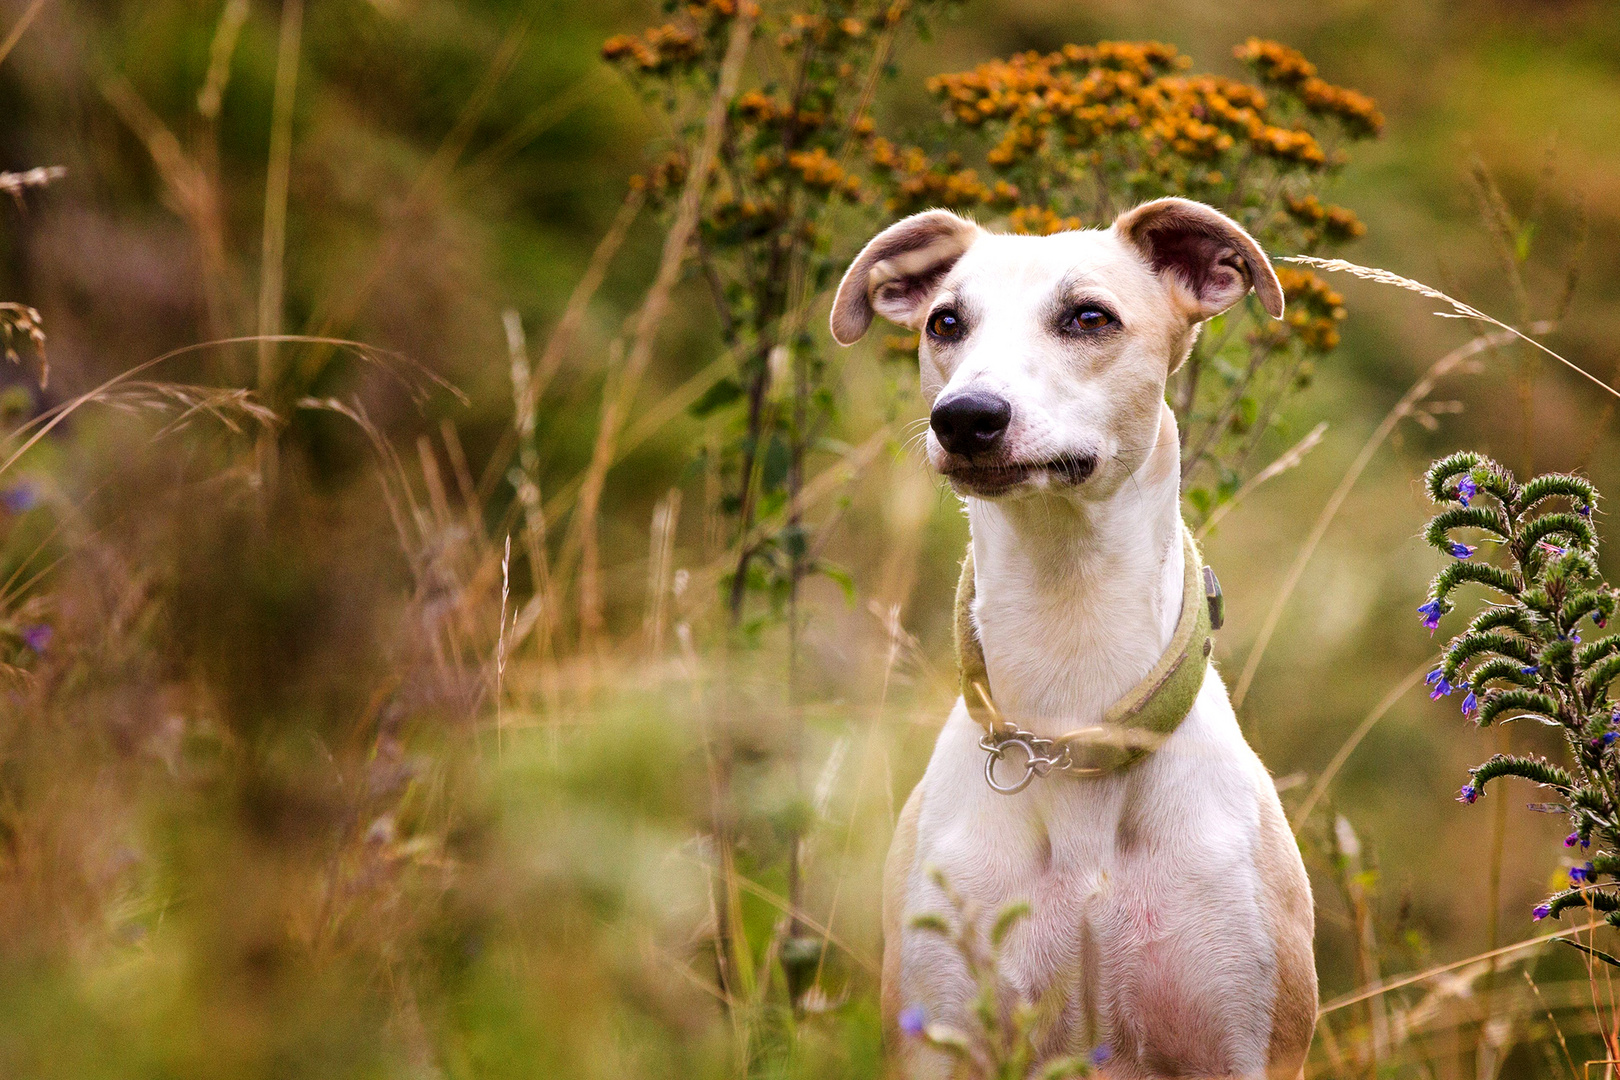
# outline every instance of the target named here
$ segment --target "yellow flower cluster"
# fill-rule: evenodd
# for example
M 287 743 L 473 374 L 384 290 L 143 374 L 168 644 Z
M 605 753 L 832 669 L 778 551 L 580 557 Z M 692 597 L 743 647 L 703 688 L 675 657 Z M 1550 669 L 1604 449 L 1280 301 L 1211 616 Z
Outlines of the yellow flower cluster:
M 1055 233 L 1080 229 L 1082 225 L 1080 218 L 1076 216 L 1062 217 L 1047 207 L 1031 206 L 1018 206 L 1009 216 L 1008 223 L 1013 232 L 1032 235 L 1050 235 Z
M 1316 194 L 1312 193 L 1300 198 L 1286 196 L 1286 202 L 1290 216 L 1303 225 L 1320 229 L 1322 234 L 1333 240 L 1345 241 L 1362 236 L 1367 228 L 1349 208 L 1322 203 Z M 1308 236 L 1307 242 L 1315 238 Z
M 823 191 L 837 190 L 849 198 L 859 197 L 861 185 L 858 177 L 850 173 L 822 147 L 816 147 L 810 150 L 793 152 L 788 155 L 788 164 L 799 173 L 807 187 Z
M 1293 160 L 1305 165 L 1320 166 L 1326 163 L 1326 157 L 1313 135 L 1304 129 L 1287 129 L 1275 126 L 1267 126 L 1252 137 L 1256 148 L 1280 159 Z
M 782 208 L 776 203 L 748 198 L 740 199 L 730 193 L 722 192 L 714 197 L 706 212 L 706 226 L 716 232 L 752 236 L 763 236 L 781 228 L 786 220 Z
M 792 125 L 801 135 L 824 127 L 828 121 L 825 112 L 811 109 L 799 109 L 796 114 L 788 103 L 773 98 L 757 90 L 749 90 L 738 97 L 733 103 L 733 109 L 740 119 L 763 127 Z
M 686 22 L 665 24 L 650 29 L 639 35 L 618 35 L 607 40 L 602 47 L 602 57 L 608 61 L 630 63 L 644 73 L 662 73 L 692 63 L 705 52 L 704 32 L 739 12 L 739 0 L 703 0 L 683 6 Z M 757 16 L 759 7 L 750 0 L 740 0 L 742 8 Z
M 1316 67 L 1299 52 L 1277 42 L 1251 37 L 1234 51 L 1234 55 L 1254 67 L 1264 81 L 1292 89 L 1309 110 L 1319 115 L 1336 116 L 1354 134 L 1361 136 L 1377 134 L 1383 128 L 1384 118 L 1372 98 L 1355 90 L 1330 84 L 1318 77 Z
M 671 23 L 649 29 L 640 35 L 618 35 L 607 40 L 602 47 L 602 56 L 610 62 L 629 61 L 646 73 L 662 72 L 693 61 L 703 53 L 703 42 L 698 32 L 692 28 Z
M 863 20 L 852 17 L 835 18 L 820 14 L 796 13 L 791 15 L 786 28 L 777 35 L 777 45 L 784 50 L 791 50 L 808 42 L 819 49 L 838 44 L 838 38 L 858 39 L 868 31 L 867 25 Z
M 1285 297 L 1287 309 L 1285 320 L 1293 334 L 1310 348 L 1322 352 L 1330 351 L 1340 343 L 1336 323 L 1346 318 L 1342 295 L 1333 290 L 1324 279 L 1312 272 L 1284 266 L 1276 269 Z
M 983 183 L 974 169 L 962 169 L 954 155 L 940 164 L 933 161 L 918 147 L 897 148 L 885 138 L 870 139 L 867 149 L 869 159 L 874 169 L 891 177 L 896 194 L 888 200 L 888 210 L 898 212 L 936 206 L 958 209 L 991 204 L 1011 205 L 1019 198 L 1019 189 L 1014 185 L 1000 179 L 991 184 Z
M 1242 141 L 1258 153 L 1313 168 L 1326 165 L 1326 156 L 1309 130 L 1279 126 L 1270 117 L 1265 93 L 1244 83 L 1215 76 L 1182 77 L 1171 73 L 1189 64 L 1172 46 L 1154 42 L 1105 42 L 1089 47 L 1071 45 L 1050 54 L 1030 52 L 983 64 L 971 71 L 932 78 L 927 87 L 945 101 L 949 114 L 964 125 L 979 126 L 993 121 L 1005 124 L 1005 132 L 987 157 L 992 166 L 1008 167 L 1051 146 L 1054 139 L 1070 150 L 1085 148 L 1112 134 L 1138 131 L 1159 148 L 1191 161 L 1213 161 Z

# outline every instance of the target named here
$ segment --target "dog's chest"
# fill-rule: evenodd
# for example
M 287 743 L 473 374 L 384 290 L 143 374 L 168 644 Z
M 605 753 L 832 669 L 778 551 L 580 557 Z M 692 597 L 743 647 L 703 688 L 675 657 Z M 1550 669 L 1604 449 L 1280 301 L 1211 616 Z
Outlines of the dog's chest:
M 1124 784 L 1074 785 L 1062 781 L 1028 799 L 976 800 L 975 814 L 935 836 L 928 856 L 967 903 L 988 922 L 1011 903 L 1028 903 L 1029 913 L 1002 944 L 999 956 L 1000 976 L 1007 989 L 1027 999 L 1094 983 L 1101 953 L 1118 959 L 1133 956 L 1163 928 L 1158 900 L 1165 895 L 1140 822 L 1133 819 Z M 926 907 L 925 896 L 913 898 Z
M 1256 903 L 1252 816 L 1241 811 L 1244 799 L 1211 794 L 1242 785 L 1236 771 L 1203 753 L 1178 753 L 1177 741 L 1126 777 L 1079 781 L 1054 777 L 1012 798 L 991 793 L 950 751 L 972 734 L 952 721 L 928 777 L 906 909 L 910 914 L 951 910 L 926 868 L 936 867 L 987 929 L 1008 903 L 1027 903 L 1031 912 L 1005 940 L 996 961 L 1001 993 L 1036 1004 L 1043 1020 L 1042 1053 L 1063 1053 L 1105 1041 L 1153 1075 L 1153 1062 L 1189 1064 L 1231 1049 L 1231 1002 L 1251 1000 L 1262 1016 L 1269 1006 L 1271 953 Z M 953 944 L 935 935 L 915 932 L 904 935 L 902 987 L 906 1000 L 928 1003 L 950 1017 L 977 993 Z M 1251 1053 L 1263 1053 L 1264 1040 L 1243 1036 Z

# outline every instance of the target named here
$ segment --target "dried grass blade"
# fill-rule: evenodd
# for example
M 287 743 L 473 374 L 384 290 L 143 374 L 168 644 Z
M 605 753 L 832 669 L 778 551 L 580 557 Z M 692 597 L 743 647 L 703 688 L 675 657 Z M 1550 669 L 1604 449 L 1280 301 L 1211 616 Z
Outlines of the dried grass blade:
M 600 559 L 597 544 L 597 515 L 606 474 L 615 457 L 615 444 L 648 364 L 690 241 L 696 230 L 704 193 L 720 149 L 731 99 L 735 96 L 753 32 L 754 10 L 745 4 L 734 21 L 715 90 L 708 107 L 701 143 L 683 184 L 674 221 L 666 237 L 657 273 L 638 315 L 629 353 L 615 389 L 605 396 L 597 438 L 581 489 L 578 511 L 570 523 L 571 540 L 581 548 L 581 632 L 589 634 L 601 623 L 601 604 L 595 578 Z
M 1504 343 L 1517 332 L 1507 328 L 1503 333 L 1486 335 L 1473 340 L 1445 355 L 1425 372 L 1391 409 L 1368 439 L 1324 507 L 1288 572 L 1247 658 L 1232 695 L 1234 708 L 1239 707 L 1246 695 L 1287 603 L 1303 574 L 1305 568 L 1351 490 L 1373 457 L 1402 419 L 1432 391 L 1435 381 L 1454 370 L 1467 358 Z
M 3 41 L 0 41 L 0 62 L 4 61 L 45 5 L 46 0 L 33 0 Z
M 1295 814 L 1292 829 L 1296 835 L 1326 791 L 1328 786 L 1351 754 L 1370 731 L 1405 693 L 1418 684 L 1435 663 L 1430 657 L 1393 687 L 1345 741 L 1325 768 Z
M 1367 267 L 1339 259 L 1325 259 L 1309 256 L 1292 256 L 1282 260 L 1310 265 L 1332 272 L 1345 272 L 1357 277 L 1411 291 L 1442 302 L 1453 308 L 1453 312 L 1435 312 L 1439 317 L 1468 319 L 1488 323 L 1525 342 L 1568 367 L 1612 396 L 1620 398 L 1620 392 L 1602 380 L 1525 333 L 1494 318 L 1434 288 L 1385 270 Z
M 1439 965 L 1411 975 L 1388 981 L 1382 980 L 1375 984 L 1333 999 L 1321 1005 L 1318 1010 L 1319 1017 L 1395 990 L 1416 984 L 1446 973 L 1484 961 L 1504 957 L 1514 953 L 1539 947 L 1551 941 L 1566 939 L 1577 934 L 1591 931 L 1602 925 L 1600 920 L 1554 932 L 1505 946 L 1443 965 Z
M 1302 463 L 1306 455 L 1320 443 L 1328 428 L 1328 423 L 1324 421 L 1317 424 L 1307 435 L 1243 484 L 1231 499 L 1219 506 L 1195 532 L 1196 539 L 1202 539 L 1233 509 L 1263 484 Z

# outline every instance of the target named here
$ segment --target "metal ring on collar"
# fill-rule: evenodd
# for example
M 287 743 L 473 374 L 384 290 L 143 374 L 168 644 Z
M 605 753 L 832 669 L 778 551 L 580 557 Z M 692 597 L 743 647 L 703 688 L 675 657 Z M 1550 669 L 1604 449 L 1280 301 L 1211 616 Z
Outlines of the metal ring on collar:
M 1037 755 L 1031 743 L 1016 736 L 985 747 L 987 754 L 985 769 L 986 781 L 991 788 L 999 793 L 1010 795 L 1018 793 L 1028 786 L 1036 775 L 1039 766 L 1044 764 L 1049 768 L 1052 762 Z M 1009 786 L 998 783 L 995 777 L 995 763 L 1002 759 L 1007 747 L 1016 745 L 1025 752 L 1024 772 L 1021 778 Z M 1043 776 L 1047 769 L 1039 769 Z

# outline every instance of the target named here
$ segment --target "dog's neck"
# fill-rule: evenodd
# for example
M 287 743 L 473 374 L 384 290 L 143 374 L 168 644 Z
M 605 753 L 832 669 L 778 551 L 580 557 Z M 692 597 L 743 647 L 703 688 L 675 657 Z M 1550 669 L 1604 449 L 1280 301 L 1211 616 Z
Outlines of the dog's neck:
M 1095 723 L 1157 663 L 1172 637 L 1182 606 L 1184 562 L 1179 505 L 1179 444 L 1173 415 L 1164 407 L 1157 442 L 1145 461 L 1108 496 L 1094 501 L 1045 497 L 1003 502 L 967 500 L 976 573 L 974 612 L 996 708 L 1015 724 L 1046 738 Z

